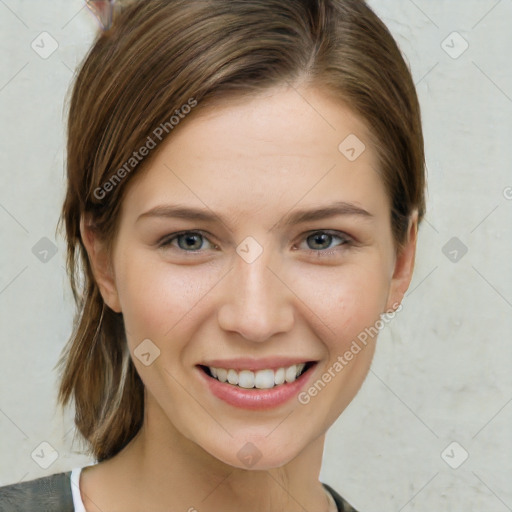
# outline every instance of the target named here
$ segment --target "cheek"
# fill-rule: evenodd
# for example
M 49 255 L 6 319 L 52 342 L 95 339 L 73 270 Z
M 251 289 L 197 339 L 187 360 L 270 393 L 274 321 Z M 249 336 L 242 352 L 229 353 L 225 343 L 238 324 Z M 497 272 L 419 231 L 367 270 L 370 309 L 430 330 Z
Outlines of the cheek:
M 187 325 L 193 322 L 193 310 L 201 306 L 201 301 L 206 300 L 209 292 L 222 277 L 215 272 L 202 271 L 197 267 L 177 266 L 150 256 L 146 250 L 135 250 L 130 253 L 130 258 L 120 258 L 116 270 L 116 282 L 127 334 L 135 344 L 146 338 L 153 339 L 157 343 L 173 337 L 173 330 L 188 329 Z
M 159 345 L 173 337 L 174 328 L 176 333 L 192 329 L 198 312 L 204 309 L 208 301 L 208 294 L 223 277 L 222 269 L 202 269 L 198 266 L 173 265 L 151 254 L 146 250 L 135 246 L 120 253 L 116 263 L 116 282 L 128 339 L 132 348 L 144 339 L 149 338 Z M 366 327 L 374 323 L 384 309 L 389 285 L 384 262 L 377 252 L 365 255 L 355 262 L 333 266 L 312 266 L 307 270 L 284 272 L 284 279 L 293 284 L 292 288 L 299 300 L 296 304 L 298 308 L 306 306 L 303 311 L 304 316 L 320 319 L 324 325 L 323 342 L 338 346 L 341 341 L 348 342 Z
M 355 264 L 350 264 L 329 268 L 319 268 L 296 279 L 294 289 L 299 297 L 304 298 L 307 306 L 317 317 L 321 319 L 324 326 L 325 341 L 335 349 L 349 342 L 367 327 L 374 324 L 384 310 L 390 283 L 385 268 L 385 264 L 378 257 L 366 258 L 366 265 L 362 261 Z
M 318 378 L 299 397 L 300 403 L 317 408 L 317 415 L 324 418 L 324 425 L 326 429 L 335 421 L 356 395 L 368 373 L 375 349 L 375 343 L 378 332 L 375 327 L 385 306 L 389 282 L 381 259 L 376 256 L 359 259 L 357 263 L 344 265 L 331 269 L 321 277 L 317 272 L 316 281 L 311 275 L 300 280 L 303 294 L 310 289 L 308 307 L 322 319 L 322 328 L 316 333 L 321 339 L 327 350 L 326 359 L 319 371 Z M 317 283 L 316 293 L 311 293 L 311 283 Z

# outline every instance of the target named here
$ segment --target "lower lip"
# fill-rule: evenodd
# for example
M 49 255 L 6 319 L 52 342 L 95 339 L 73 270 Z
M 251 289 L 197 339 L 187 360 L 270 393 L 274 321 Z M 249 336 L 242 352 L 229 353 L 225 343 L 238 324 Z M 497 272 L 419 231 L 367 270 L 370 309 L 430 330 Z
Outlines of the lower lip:
M 252 410 L 268 410 L 279 406 L 287 402 L 299 393 L 309 380 L 317 363 L 315 363 L 305 372 L 300 375 L 294 382 L 282 384 L 269 389 L 246 389 L 235 386 L 228 383 L 223 383 L 210 376 L 198 366 L 197 368 L 208 388 L 213 395 L 231 405 L 240 408 Z

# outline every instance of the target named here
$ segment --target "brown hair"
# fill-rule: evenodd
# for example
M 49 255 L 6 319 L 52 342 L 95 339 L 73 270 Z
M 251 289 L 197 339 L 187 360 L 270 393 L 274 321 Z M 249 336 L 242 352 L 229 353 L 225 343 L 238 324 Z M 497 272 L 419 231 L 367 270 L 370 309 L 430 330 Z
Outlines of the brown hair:
M 77 310 L 72 334 L 58 363 L 62 373 L 58 399 L 63 407 L 74 398 L 76 426 L 98 462 L 116 455 L 135 435 L 142 425 L 144 414 L 144 388 L 131 359 L 126 340 L 122 314 L 113 312 L 102 300 L 80 233 L 80 218 L 89 215 L 95 230 L 110 248 L 115 237 L 123 195 L 129 181 L 149 163 L 149 158 L 126 168 L 135 150 L 148 143 L 158 126 L 163 127 L 161 140 L 171 135 L 176 123 L 170 121 L 172 115 L 185 122 L 202 108 L 221 100 L 254 94 L 280 84 L 317 84 L 344 102 L 368 125 L 380 164 L 379 170 L 391 201 L 392 232 L 398 251 L 406 239 L 409 220 L 415 209 L 421 222 L 425 211 L 425 177 L 423 139 L 417 96 L 410 72 L 389 30 L 363 0 L 133 0 L 120 12 L 111 28 L 100 33 L 81 65 L 72 89 L 69 107 L 67 153 L 67 191 L 59 223 L 65 222 L 67 242 L 67 268 Z M 191 99 L 196 105 L 188 118 L 183 120 L 184 105 L 192 105 Z

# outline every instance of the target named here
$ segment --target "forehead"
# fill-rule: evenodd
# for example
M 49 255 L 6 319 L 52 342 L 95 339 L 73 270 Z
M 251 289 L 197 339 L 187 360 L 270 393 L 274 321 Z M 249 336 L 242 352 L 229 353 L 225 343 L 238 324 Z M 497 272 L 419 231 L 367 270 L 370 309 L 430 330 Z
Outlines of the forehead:
M 207 207 L 226 216 L 240 217 L 258 215 L 270 225 L 274 222 L 271 213 L 281 215 L 295 206 L 318 205 L 336 200 L 348 201 L 370 210 L 377 215 L 386 211 L 390 206 L 379 175 L 377 158 L 364 123 L 347 105 L 316 89 L 295 89 L 290 86 L 270 90 L 250 99 L 221 102 L 198 112 L 162 142 L 150 164 L 142 173 L 133 177 L 124 199 L 123 214 L 134 219 L 144 211 L 160 204 L 176 203 Z

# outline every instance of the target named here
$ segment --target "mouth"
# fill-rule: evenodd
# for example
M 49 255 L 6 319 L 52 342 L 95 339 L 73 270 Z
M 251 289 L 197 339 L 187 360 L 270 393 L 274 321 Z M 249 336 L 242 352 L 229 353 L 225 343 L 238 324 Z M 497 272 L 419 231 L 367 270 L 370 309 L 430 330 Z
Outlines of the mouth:
M 204 389 L 209 396 L 226 404 L 239 409 L 264 411 L 279 407 L 292 400 L 313 378 L 318 361 L 306 361 L 277 368 L 268 368 L 254 371 L 247 369 L 228 369 L 219 367 L 196 364 L 198 378 L 203 382 Z M 248 362 L 240 364 L 242 366 L 251 366 Z
M 241 389 L 248 390 L 266 390 L 288 385 L 298 380 L 307 373 L 316 365 L 317 361 L 306 361 L 304 362 L 272 369 L 272 368 L 261 369 L 256 371 L 244 369 L 245 370 L 238 370 L 231 368 L 224 368 L 212 366 L 200 365 L 196 365 L 200 370 L 210 378 L 222 383 Z

